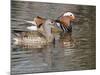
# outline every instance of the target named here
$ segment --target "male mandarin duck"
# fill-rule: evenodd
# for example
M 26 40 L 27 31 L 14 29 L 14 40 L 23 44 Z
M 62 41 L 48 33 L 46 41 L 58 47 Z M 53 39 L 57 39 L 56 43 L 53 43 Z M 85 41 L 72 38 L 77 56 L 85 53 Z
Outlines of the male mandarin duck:
M 70 12 L 67 12 L 65 13 L 61 16 L 60 16 L 59 20 L 55 20 L 56 22 L 56 26 L 62 30 L 64 31 L 62 32 L 72 32 L 72 27 L 71 22 L 75 20 L 75 15 L 74 14 Z

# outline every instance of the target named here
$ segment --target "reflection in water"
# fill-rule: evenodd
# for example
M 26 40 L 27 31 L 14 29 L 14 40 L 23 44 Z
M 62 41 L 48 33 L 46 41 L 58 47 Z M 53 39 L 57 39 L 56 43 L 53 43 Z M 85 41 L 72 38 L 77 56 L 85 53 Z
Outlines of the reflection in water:
M 72 37 L 72 33 L 62 33 L 61 36 L 61 41 L 60 39 L 62 47 L 66 47 L 65 48 L 67 47 L 68 48 L 74 47 L 75 43 L 73 38 Z
M 80 6 L 74 5 L 58 4 L 42 3 L 26 2 L 22 2 L 12 1 L 11 16 L 11 20 L 12 26 L 11 24 L 12 33 L 12 38 L 16 36 L 13 35 L 14 34 L 13 30 L 18 30 L 25 31 L 26 26 L 24 20 L 31 20 L 36 16 L 42 16 L 47 18 L 51 18 L 55 19 L 63 13 L 63 12 L 68 11 L 74 12 L 77 19 L 76 20 L 75 25 L 71 26 L 73 27 L 73 29 L 72 33 L 60 33 L 62 34 L 55 33 L 55 42 L 42 47 L 38 48 L 37 47 L 33 48 L 35 46 L 30 46 L 22 48 L 21 46 L 19 47 L 15 47 L 12 43 L 11 58 L 11 73 L 15 75 L 15 74 L 30 73 L 40 72 L 57 71 L 80 70 L 95 69 L 95 7 L 93 6 L 84 6 L 78 5 Z M 12 42 L 14 41 L 11 38 Z M 91 16 L 90 14 L 91 12 Z M 91 32 L 92 30 L 92 34 Z

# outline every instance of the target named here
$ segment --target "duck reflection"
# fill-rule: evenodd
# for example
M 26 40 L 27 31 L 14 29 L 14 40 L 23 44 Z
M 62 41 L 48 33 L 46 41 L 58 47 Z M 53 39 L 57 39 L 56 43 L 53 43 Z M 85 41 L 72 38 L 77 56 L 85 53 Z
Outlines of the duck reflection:
M 61 34 L 60 41 L 61 47 L 67 48 L 71 48 L 74 47 L 75 43 L 74 45 L 74 39 L 72 37 L 72 33 L 70 32 L 68 33 L 61 33 L 60 36 Z

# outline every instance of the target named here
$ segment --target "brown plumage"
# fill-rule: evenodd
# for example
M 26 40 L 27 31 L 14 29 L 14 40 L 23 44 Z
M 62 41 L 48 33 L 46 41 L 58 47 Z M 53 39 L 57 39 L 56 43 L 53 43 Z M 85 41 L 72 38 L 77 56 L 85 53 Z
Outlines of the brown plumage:
M 44 23 L 46 19 L 39 16 L 35 17 L 33 21 L 35 21 L 37 25 L 38 28 L 42 27 L 40 26 L 43 25 L 43 23 Z
M 62 24 L 64 27 L 68 27 L 69 26 L 71 22 L 75 20 L 75 16 L 70 16 L 72 15 L 68 16 L 61 16 L 59 20 Z

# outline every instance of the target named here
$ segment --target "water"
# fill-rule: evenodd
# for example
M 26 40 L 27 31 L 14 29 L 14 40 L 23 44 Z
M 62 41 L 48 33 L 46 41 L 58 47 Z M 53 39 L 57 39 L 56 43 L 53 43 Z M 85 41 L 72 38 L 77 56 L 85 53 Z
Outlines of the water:
M 70 11 L 74 13 L 75 13 L 76 19 L 75 23 L 74 21 L 72 36 L 67 35 L 69 34 L 64 34 L 64 36 L 61 36 L 60 39 L 55 41 L 55 44 L 51 44 L 42 48 L 35 48 L 31 49 L 17 48 L 16 47 L 12 45 L 11 56 L 11 74 L 15 75 L 16 74 L 33 73 L 42 72 L 61 71 L 65 71 L 82 70 L 95 69 L 95 64 L 96 66 L 95 59 L 95 24 L 95 6 L 86 6 L 76 5 L 58 4 L 43 3 L 31 2 L 26 2 L 12 1 L 11 8 L 11 27 L 12 33 L 13 35 L 13 30 L 16 29 L 22 30 L 24 31 L 27 25 L 23 25 L 25 24 L 24 20 L 32 20 L 34 16 L 35 17 L 38 16 L 42 16 L 45 18 L 57 19 L 57 17 L 58 17 L 66 11 Z M 68 46 L 69 40 L 72 40 L 72 46 Z M 58 35 L 54 35 L 57 37 L 58 37 Z M 12 38 L 14 37 L 12 34 Z M 67 45 L 66 42 L 66 40 L 67 41 Z M 64 43 L 65 41 L 65 45 Z

